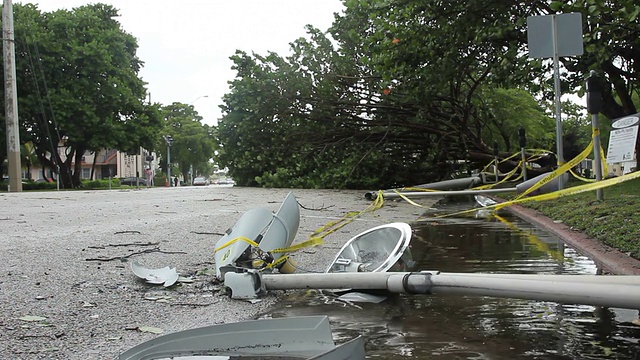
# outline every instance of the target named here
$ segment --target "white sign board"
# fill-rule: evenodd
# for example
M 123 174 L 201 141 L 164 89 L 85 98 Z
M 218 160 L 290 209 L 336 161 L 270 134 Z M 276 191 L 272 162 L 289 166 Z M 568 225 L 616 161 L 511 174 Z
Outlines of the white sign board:
M 638 125 L 617 129 L 613 129 L 610 133 L 609 143 L 606 162 L 610 164 L 636 160 L 634 158 L 635 148 L 638 131 Z

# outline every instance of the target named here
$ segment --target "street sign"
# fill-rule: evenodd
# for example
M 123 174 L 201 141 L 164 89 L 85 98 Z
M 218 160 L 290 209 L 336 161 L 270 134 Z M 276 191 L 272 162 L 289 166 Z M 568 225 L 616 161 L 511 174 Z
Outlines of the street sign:
M 554 45 L 557 45 L 558 56 L 575 56 L 583 54 L 582 13 L 575 12 L 573 13 L 559 14 L 539 16 L 529 16 L 527 19 L 527 30 L 529 53 L 529 57 L 534 58 L 550 58 L 554 57 Z

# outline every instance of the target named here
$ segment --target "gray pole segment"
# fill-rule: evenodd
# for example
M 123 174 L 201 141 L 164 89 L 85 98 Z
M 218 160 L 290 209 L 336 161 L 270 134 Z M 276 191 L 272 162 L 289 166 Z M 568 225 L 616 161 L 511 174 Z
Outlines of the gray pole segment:
M 581 281 L 577 279 L 573 282 L 546 280 L 542 278 L 538 280 L 532 280 L 508 278 L 504 279 L 495 278 L 470 277 L 444 274 L 428 276 L 410 276 L 405 282 L 410 290 L 422 291 L 426 290 L 434 294 L 451 294 L 472 295 L 526 299 L 541 301 L 552 301 L 560 303 L 572 303 L 633 309 L 637 309 L 640 305 L 640 288 L 636 285 L 627 285 L 623 284 Z
M 572 303 L 633 309 L 640 308 L 640 287 L 635 277 L 615 276 L 572 275 L 573 280 L 562 274 L 557 280 L 555 275 L 546 275 L 488 274 L 441 273 L 433 271 L 414 273 L 326 273 L 304 274 L 284 274 L 262 275 L 262 281 L 267 290 L 304 289 L 384 289 L 396 293 L 425 294 L 453 294 L 486 296 Z
M 163 137 L 167 145 L 167 181 L 168 187 L 172 186 L 173 182 L 171 178 L 171 159 L 170 155 L 171 147 L 173 140 L 171 136 L 167 135 L 163 136 Z
M 594 144 L 594 157 L 595 167 L 596 181 L 602 181 L 602 162 L 600 154 L 600 146 L 601 148 L 600 140 L 598 120 L 598 113 L 592 115 L 592 126 L 595 133 L 593 140 Z M 596 189 L 596 197 L 599 202 L 603 200 L 603 189 Z
M 169 183 L 169 187 L 171 187 L 173 182 L 171 178 L 171 159 L 170 157 L 171 145 L 168 141 L 167 150 L 167 174 Z
M 139 186 L 139 168 L 138 159 L 139 161 L 140 148 L 138 148 L 138 152 L 135 156 L 135 174 L 136 178 L 135 181 L 136 187 L 138 190 Z
M 8 191 L 12 192 L 22 192 L 22 186 L 19 126 L 18 113 L 15 56 L 15 48 L 13 18 L 13 9 L 11 0 L 4 0 L 3 7 L 3 46 L 4 68 L 5 92 L 5 111 L 6 133 L 7 157 L 8 163 L 9 185 Z
M 554 78 L 554 90 L 555 94 L 554 98 L 555 106 L 556 131 L 557 153 L 557 162 L 559 166 L 564 163 L 562 132 L 561 103 L 560 72 L 559 71 L 559 56 L 557 40 L 557 16 L 552 14 L 552 32 L 554 56 L 553 55 Z M 563 184 L 559 183 L 559 190 L 563 189 Z
M 501 189 L 493 189 L 471 190 L 462 190 L 440 191 L 427 191 L 405 192 L 399 191 L 399 194 L 394 192 L 383 192 L 383 197 L 389 199 L 394 198 L 398 198 L 402 196 L 413 197 L 444 196 L 467 195 L 474 195 L 483 194 L 498 193 L 515 192 L 518 190 L 515 188 L 503 188 Z M 373 193 L 372 196 L 376 196 Z
M 619 275 L 615 276 L 595 275 L 570 275 L 540 274 L 510 274 L 488 273 L 441 273 L 446 275 L 455 276 L 490 278 L 498 278 L 504 280 L 510 279 L 519 280 L 530 280 L 556 282 L 580 282 L 585 284 L 598 283 L 610 284 L 631 285 L 640 286 L 640 276 Z
M 392 276 L 400 276 L 401 280 L 406 273 L 372 272 L 354 272 L 352 273 L 319 273 L 297 274 L 266 274 L 262 275 L 262 281 L 267 290 L 307 289 L 388 289 L 388 279 Z
M 598 115 L 602 109 L 602 86 L 595 71 L 592 70 L 587 80 L 586 86 L 587 92 L 587 111 L 592 114 L 593 143 L 594 147 L 594 169 L 597 181 L 602 181 L 602 160 L 600 154 L 600 139 L 598 119 Z M 596 194 L 598 202 L 603 200 L 603 189 L 597 189 Z
M 526 161 L 526 157 L 525 148 L 521 148 L 522 169 L 523 177 L 523 181 L 527 181 L 528 180 L 527 178 Z

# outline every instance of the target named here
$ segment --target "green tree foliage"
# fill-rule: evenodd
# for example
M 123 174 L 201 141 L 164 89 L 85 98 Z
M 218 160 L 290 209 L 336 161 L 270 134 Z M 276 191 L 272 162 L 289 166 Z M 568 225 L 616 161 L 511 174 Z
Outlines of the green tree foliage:
M 309 187 L 373 187 L 384 181 L 391 183 L 408 175 L 402 164 L 391 161 L 388 154 L 397 150 L 397 145 L 383 137 L 388 130 L 388 123 L 367 121 L 373 109 L 365 100 L 379 95 L 370 93 L 367 83 L 378 81 L 372 78 L 368 80 L 358 74 L 359 70 L 352 61 L 335 50 L 330 40 L 316 29 L 309 28 L 310 40 L 299 39 L 292 43 L 292 55 L 284 58 L 272 53 L 267 56 L 254 55 L 238 52 L 232 59 L 238 75 L 232 83 L 232 92 L 225 97 L 224 116 L 218 127 L 219 141 L 223 144 L 218 159 L 223 166 L 229 167 L 231 176 L 242 185 Z
M 609 118 L 613 119 L 638 112 L 638 103 L 633 101 L 633 97 L 639 93 L 638 84 L 640 77 L 640 4 L 633 0 L 608 1 L 602 0 L 577 0 L 569 2 L 559 1 L 554 1 L 549 5 L 553 11 L 562 12 L 582 12 L 585 53 L 581 57 L 563 58 L 563 63 L 570 72 L 568 79 L 573 86 L 582 86 L 590 70 L 594 70 L 605 77 L 604 102 L 603 114 Z
M 456 171 L 456 160 L 471 159 L 481 163 L 491 161 L 490 150 L 483 139 L 483 130 L 490 126 L 495 129 L 506 119 L 496 118 L 496 109 L 512 104 L 496 102 L 486 109 L 478 95 L 492 68 L 491 63 L 479 55 L 487 50 L 483 47 L 464 55 L 466 61 L 454 57 L 454 50 L 436 43 L 450 27 L 430 35 L 431 43 L 423 41 L 427 35 L 412 27 L 416 14 L 401 7 L 372 8 L 367 1 L 354 3 L 345 16 L 338 19 L 331 32 L 340 44 L 339 50 L 334 49 L 331 41 L 317 30 L 310 29 L 311 42 L 300 38 L 292 44 L 293 55 L 285 59 L 275 54 L 263 56 L 238 53 L 233 58 L 238 75 L 232 83 L 232 91 L 225 99 L 225 115 L 219 126 L 220 141 L 223 145 L 220 162 L 229 167 L 232 175 L 240 184 L 270 186 L 375 187 L 409 185 L 440 178 L 449 171 Z M 531 101 L 522 103 L 532 108 L 524 114 L 533 114 L 531 119 L 523 119 L 537 129 L 542 128 L 536 122 L 545 112 Z M 387 17 L 394 13 L 398 28 L 391 30 Z M 443 28 L 449 19 L 443 14 L 440 18 Z M 499 63 L 498 50 L 494 50 L 494 62 Z M 416 54 L 421 51 L 431 51 L 435 54 Z M 449 59 L 441 59 L 446 49 Z
M 545 113 L 545 109 L 532 97 L 530 93 L 521 89 L 510 89 L 498 88 L 485 91 L 479 96 L 483 104 L 482 109 L 488 113 L 484 116 L 485 124 L 482 128 L 482 138 L 491 144 L 496 139 L 501 146 L 501 150 L 511 153 L 520 151 L 519 144 L 519 132 L 520 127 L 525 129 L 527 141 L 527 148 L 538 149 L 553 149 L 556 140 L 555 131 L 548 131 L 555 128 L 555 121 Z
M 166 144 L 162 136 L 167 135 L 172 136 L 173 140 L 171 151 L 171 163 L 178 166 L 179 170 L 186 180 L 188 176 L 192 166 L 195 174 L 202 174 L 206 176 L 210 175 L 211 169 L 211 160 L 214 156 L 217 145 L 215 140 L 214 129 L 208 125 L 201 123 L 202 117 L 197 113 L 192 105 L 188 105 L 176 102 L 170 105 L 162 107 L 161 112 L 164 123 L 160 138 L 157 143 L 156 148 L 161 149 L 162 158 L 166 159 Z M 163 167 L 166 173 L 166 161 Z
M 145 84 L 138 75 L 142 63 L 136 56 L 137 43 L 133 36 L 124 32 L 117 21 L 118 11 L 110 5 L 96 4 L 79 7 L 72 10 L 60 10 L 49 13 L 41 13 L 34 5 L 15 6 L 15 30 L 19 112 L 23 141 L 31 141 L 41 164 L 60 172 L 59 178 L 65 187 L 80 187 L 80 169 L 82 156 L 88 151 L 95 152 L 103 148 L 116 148 L 124 151 L 137 149 L 141 146 L 152 149 L 160 124 L 158 106 L 145 104 L 146 93 Z
M 223 147 L 220 160 L 241 184 L 271 186 L 316 186 L 359 187 L 409 185 L 446 177 L 462 159 L 478 168 L 492 160 L 492 140 L 498 140 L 505 155 L 516 150 L 518 127 L 526 127 L 530 147 L 555 148 L 555 123 L 545 106 L 554 94 L 550 60 L 528 59 L 526 17 L 565 11 L 581 11 L 585 19 L 585 56 L 561 59 L 567 70 L 562 77 L 563 93 L 580 89 L 589 70 L 605 73 L 613 95 L 605 94 L 606 115 L 635 113 L 632 99 L 637 90 L 638 5 L 630 0 L 615 3 L 603 0 L 500 2 L 443 0 L 439 1 L 403 0 L 345 0 L 346 11 L 336 19 L 330 31 L 333 42 L 317 30 L 309 29 L 310 41 L 300 39 L 292 43 L 293 56 L 283 58 L 274 53 L 264 56 L 237 53 L 233 58 L 238 74 L 225 101 L 219 135 Z M 570 107 L 565 141 L 571 154 L 591 138 L 582 139 L 584 117 L 578 118 Z M 546 159 L 541 171 L 548 171 L 556 162 Z

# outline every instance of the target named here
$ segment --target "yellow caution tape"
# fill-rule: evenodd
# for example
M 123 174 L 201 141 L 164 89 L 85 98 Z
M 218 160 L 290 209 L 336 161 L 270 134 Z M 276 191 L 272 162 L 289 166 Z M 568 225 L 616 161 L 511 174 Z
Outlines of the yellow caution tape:
M 607 176 L 608 174 L 608 166 L 606 160 L 606 156 L 602 147 L 600 147 L 600 152 L 601 162 L 603 169 L 603 177 Z
M 419 207 L 425 207 L 415 202 L 410 199 L 405 195 L 396 190 L 393 191 L 401 198 L 406 201 L 410 204 Z
M 505 162 L 517 156 L 521 155 L 520 152 L 517 152 L 513 154 L 506 158 L 505 158 L 498 163 L 500 163 Z
M 495 165 L 497 166 L 496 160 L 495 158 L 491 160 L 480 172 L 481 173 L 485 172 L 492 164 L 496 163 Z
M 379 190 L 376 199 L 365 209 L 359 212 L 352 211 L 346 214 L 341 218 L 335 221 L 330 222 L 315 231 L 309 238 L 318 237 L 323 238 L 328 235 L 336 231 L 345 226 L 367 212 L 373 212 L 376 210 L 381 208 L 384 204 L 384 199 L 383 195 L 382 190 Z
M 593 148 L 593 141 L 591 141 L 587 147 L 577 156 L 568 162 L 559 167 L 532 186 L 528 189 L 514 198 L 513 200 L 516 200 L 522 198 L 530 193 L 552 181 L 554 179 L 574 167 L 587 157 Z
M 373 212 L 383 206 L 384 200 L 381 189 L 375 200 L 365 209 L 359 212 L 350 212 L 346 214 L 338 220 L 330 222 L 313 233 L 308 240 L 286 248 L 279 248 L 269 251 L 269 253 L 277 253 L 281 254 L 293 252 L 305 248 L 321 245 L 323 242 L 323 238 L 329 234 L 334 232 L 350 223 L 358 217 L 367 212 Z M 214 250 L 215 253 L 226 248 L 239 241 L 243 241 L 249 244 L 255 248 L 257 252 L 266 252 L 260 248 L 258 243 L 246 237 L 240 236 L 226 242 L 222 245 Z M 285 255 L 266 265 L 264 260 L 259 258 L 253 260 L 255 267 L 262 267 L 262 269 L 272 268 L 282 263 L 289 257 Z M 228 256 L 229 252 L 224 256 Z
M 287 253 L 296 251 L 300 250 L 304 248 L 317 246 L 323 244 L 323 239 L 320 237 L 311 237 L 311 238 L 305 241 L 289 247 L 285 248 L 279 248 L 269 251 L 272 253 Z
M 573 169 L 569 169 L 570 173 L 577 179 L 584 182 L 594 182 L 598 180 L 594 179 L 586 178 L 573 171 Z
M 492 207 L 497 210 L 515 204 L 530 201 L 541 201 L 555 199 L 561 197 L 567 196 L 599 189 L 618 184 L 633 179 L 640 178 L 640 171 L 631 173 L 625 175 L 604 180 L 592 183 L 577 186 L 561 190 L 547 194 L 543 194 L 531 197 L 514 200 L 501 203 L 487 207 L 488 208 Z
M 318 229 L 310 236 L 308 240 L 286 248 L 280 248 L 269 251 L 272 253 L 289 253 L 300 250 L 304 248 L 316 246 L 323 244 L 323 238 L 345 226 L 363 214 L 369 212 L 373 212 L 383 206 L 384 200 L 381 189 L 377 195 L 376 199 L 365 209 L 359 212 L 352 211 L 347 213 L 341 218 L 335 221 L 330 222 Z M 270 264 L 268 264 L 266 268 L 271 268 L 287 260 L 287 256 L 283 256 Z
M 412 187 L 404 187 L 399 190 L 401 191 L 419 191 L 430 192 L 441 191 L 439 190 L 426 188 Z M 394 189 L 395 192 L 399 191 Z
M 248 238 L 241 236 L 235 238 L 230 240 L 214 250 L 214 253 L 219 251 L 239 241 L 244 241 L 255 247 L 259 247 L 259 244 L 252 240 Z
M 522 178 L 525 175 L 521 172 L 516 178 L 512 179 L 510 178 L 522 167 L 523 161 L 522 158 L 516 167 L 506 174 L 502 180 L 496 183 L 482 185 L 471 189 L 478 190 L 489 189 L 494 187 L 499 184 L 503 183 L 507 181 L 516 181 Z M 531 162 L 536 160 L 547 154 L 553 154 L 553 152 L 547 150 L 541 149 L 525 149 L 525 152 L 531 154 L 528 158 L 524 159 L 525 167 L 527 162 Z M 521 152 L 517 152 L 498 162 L 498 164 L 510 160 L 515 157 L 521 155 Z M 496 162 L 495 158 L 481 170 L 480 173 L 485 172 L 490 166 Z M 527 168 L 531 168 L 527 166 Z
M 496 183 L 483 185 L 476 187 L 472 188 L 472 190 L 480 190 L 489 189 L 494 187 L 507 181 L 519 170 L 522 163 L 523 162 L 519 162 L 519 164 L 515 167 L 508 173 L 504 176 L 504 178 Z M 516 181 L 520 179 L 523 175 L 521 172 L 517 177 L 509 181 Z
M 600 160 L 602 167 L 602 176 L 605 177 L 608 173 L 608 166 L 606 162 L 606 155 L 601 145 L 599 151 Z M 591 179 L 583 177 L 572 170 L 570 170 L 571 173 L 575 178 L 584 182 L 594 182 L 598 179 Z M 600 135 L 600 129 L 593 129 L 592 135 L 592 139 Z M 593 170 L 595 173 L 595 168 Z
M 288 259 L 288 256 L 283 256 L 279 258 L 268 264 L 263 268 L 260 270 L 264 271 L 264 270 L 273 268 L 284 262 Z
M 543 201 L 555 199 L 562 197 L 595 190 L 618 184 L 633 179 L 640 178 L 640 171 L 631 173 L 621 176 L 583 185 L 576 186 L 546 194 L 543 194 L 525 198 L 521 198 L 483 207 L 481 209 L 495 209 L 496 211 L 508 206 L 531 201 Z M 474 212 L 478 210 L 476 207 L 471 209 L 465 210 L 449 214 L 440 215 L 436 217 L 449 217 Z

